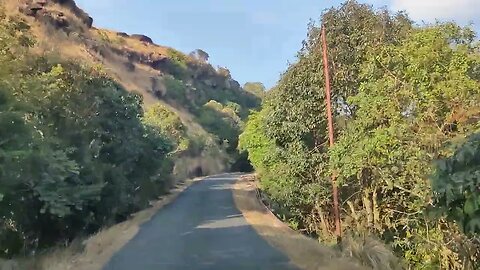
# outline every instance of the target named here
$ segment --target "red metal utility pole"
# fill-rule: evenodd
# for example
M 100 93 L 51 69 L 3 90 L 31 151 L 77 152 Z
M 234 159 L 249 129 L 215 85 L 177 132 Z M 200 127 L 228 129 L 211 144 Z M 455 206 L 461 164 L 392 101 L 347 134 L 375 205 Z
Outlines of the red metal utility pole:
M 324 73 L 325 78 L 326 100 L 327 109 L 328 127 L 330 147 L 334 146 L 334 133 L 332 112 L 331 99 L 330 79 L 329 72 L 329 67 L 327 53 L 327 47 L 325 26 L 322 24 L 322 30 L 321 34 L 323 51 L 323 55 Z M 335 219 L 335 234 L 339 243 L 341 240 L 341 229 L 340 216 L 338 194 L 338 189 L 335 175 L 330 176 L 332 181 L 334 213 Z

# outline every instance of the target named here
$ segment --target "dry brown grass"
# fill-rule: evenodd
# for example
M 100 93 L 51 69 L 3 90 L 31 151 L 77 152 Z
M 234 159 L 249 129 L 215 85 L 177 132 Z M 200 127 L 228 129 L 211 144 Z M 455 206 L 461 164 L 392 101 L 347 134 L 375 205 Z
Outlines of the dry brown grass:
M 377 270 L 398 270 L 403 269 L 401 262 L 388 247 L 385 246 L 385 244 L 374 238 L 370 236 L 366 236 L 364 237 L 346 237 L 343 241 L 342 245 L 343 249 L 343 254 L 348 257 L 350 257 L 358 261 L 372 269 Z
M 161 74 L 161 72 L 141 63 L 133 63 L 135 67 L 135 71 L 129 71 L 125 64 L 130 62 L 127 58 L 113 52 L 112 48 L 114 47 L 118 49 L 127 48 L 146 55 L 151 55 L 168 56 L 169 47 L 146 43 L 130 38 L 121 37 L 117 35 L 115 31 L 104 29 L 98 29 L 94 28 L 90 29 L 85 28 L 83 24 L 71 11 L 61 6 L 51 4 L 46 7 L 50 10 L 60 11 L 82 29 L 81 38 L 78 33 L 73 33 L 68 36 L 61 31 L 51 29 L 37 22 L 31 17 L 24 16 L 18 12 L 19 0 L 1 0 L 4 4 L 9 14 L 23 17 L 31 27 L 31 31 L 37 40 L 37 44 L 33 51 L 40 53 L 52 53 L 60 55 L 63 58 L 84 62 L 90 65 L 101 65 L 107 73 L 129 91 L 134 91 L 139 93 L 143 96 L 145 106 L 147 107 L 157 103 L 161 103 L 169 107 L 179 115 L 191 134 L 208 136 L 208 134 L 195 120 L 191 114 L 177 106 L 171 106 L 160 100 L 152 93 L 152 78 L 158 78 Z M 95 41 L 102 47 L 103 55 L 88 48 L 84 43 L 82 39 L 89 39 Z M 110 43 L 102 39 L 106 36 Z
M 156 55 L 163 56 L 168 56 L 169 47 L 153 44 L 146 43 L 129 37 L 122 37 L 118 36 L 116 31 L 114 31 L 107 29 L 92 29 L 92 33 L 99 38 L 106 36 L 111 42 L 112 40 L 112 45 L 120 48 L 124 47 L 140 53 Z
M 402 269 L 401 263 L 385 245 L 380 242 L 368 237 L 360 239 L 358 238 L 349 238 L 344 241 L 342 252 L 326 246 L 293 230 L 277 218 L 261 201 L 258 196 L 257 185 L 253 176 L 247 176 L 236 183 L 234 190 L 234 197 L 236 205 L 241 211 L 249 223 L 254 227 L 257 232 L 273 246 L 284 252 L 291 260 L 293 263 L 302 269 L 311 270 L 329 269 L 338 270 L 353 270 L 362 269 L 385 270 L 393 270 Z
M 366 269 L 355 263 L 347 258 L 343 258 L 341 254 L 333 249 L 322 245 L 316 241 L 294 231 L 278 219 L 275 216 L 266 206 L 261 203 L 257 196 L 255 183 L 246 178 L 237 182 L 234 188 L 234 198 L 236 206 L 243 214 L 246 219 L 263 238 L 273 246 L 277 248 L 287 255 L 293 263 L 302 269 L 309 270 L 351 270 Z

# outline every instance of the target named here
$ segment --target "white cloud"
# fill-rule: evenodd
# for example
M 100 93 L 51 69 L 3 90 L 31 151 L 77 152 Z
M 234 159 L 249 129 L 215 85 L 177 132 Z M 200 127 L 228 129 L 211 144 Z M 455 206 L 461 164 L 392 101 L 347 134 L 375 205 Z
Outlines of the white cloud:
M 442 21 L 449 20 L 454 20 L 462 24 L 473 22 L 479 23 L 480 11 L 480 0 L 392 0 L 390 8 L 394 10 L 406 10 L 412 19 L 418 22 L 433 22 L 437 19 Z

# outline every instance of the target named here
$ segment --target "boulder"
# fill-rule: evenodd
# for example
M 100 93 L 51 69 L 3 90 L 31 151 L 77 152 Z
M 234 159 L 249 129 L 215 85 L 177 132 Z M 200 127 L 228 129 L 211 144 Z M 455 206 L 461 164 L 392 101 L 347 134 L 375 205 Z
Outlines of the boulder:
M 28 8 L 31 10 L 38 11 L 43 9 L 43 5 L 36 3 L 32 3 L 34 4 L 30 4 Z
M 240 83 L 237 81 L 233 79 L 231 79 L 229 80 L 231 88 L 236 89 L 240 89 L 241 87 Z
M 88 28 L 92 28 L 93 26 L 93 18 L 89 16 L 88 16 L 84 18 L 83 22 L 86 24 Z
M 168 69 L 171 65 L 171 63 L 169 59 L 165 57 L 163 58 L 158 58 L 152 61 L 151 65 L 150 65 L 153 69 L 158 70 L 164 70 Z
M 134 34 L 129 37 L 140 41 L 143 42 L 151 44 L 153 44 L 153 40 L 149 37 L 145 35 L 138 34 Z
M 125 37 L 126 38 L 130 36 L 126 33 L 124 32 L 123 32 L 117 32 L 116 35 L 121 37 Z
M 79 18 L 88 28 L 92 28 L 93 24 L 93 18 L 88 15 L 87 13 L 77 6 L 74 0 L 49 0 L 55 3 L 59 4 L 71 10 L 73 14 Z

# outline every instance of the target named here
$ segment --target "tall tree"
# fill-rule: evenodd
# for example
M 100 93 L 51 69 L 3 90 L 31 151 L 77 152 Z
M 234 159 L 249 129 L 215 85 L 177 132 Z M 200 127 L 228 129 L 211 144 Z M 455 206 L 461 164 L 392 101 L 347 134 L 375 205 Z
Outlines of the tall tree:
M 261 98 L 265 97 L 266 89 L 262 82 L 248 82 L 244 84 L 243 89 L 248 92 L 249 92 Z

